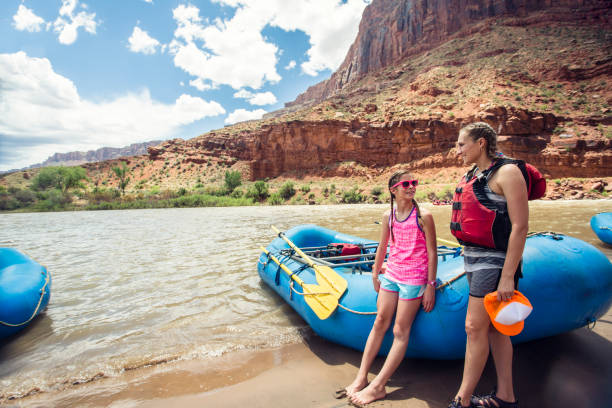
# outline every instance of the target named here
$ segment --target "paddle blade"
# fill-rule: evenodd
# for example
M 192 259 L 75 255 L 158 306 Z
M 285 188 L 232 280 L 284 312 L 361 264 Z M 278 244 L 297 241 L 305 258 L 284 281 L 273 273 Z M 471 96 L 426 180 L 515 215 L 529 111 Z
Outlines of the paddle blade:
M 338 298 L 331 293 L 320 293 L 325 288 L 319 285 L 309 284 L 304 284 L 303 286 L 304 298 L 306 302 L 317 316 L 319 319 L 324 320 L 328 318 L 336 309 L 338 305 Z
M 347 281 L 335 271 L 335 270 L 328 266 L 322 265 L 313 265 L 313 267 L 317 281 L 321 286 L 330 286 L 330 288 L 337 298 L 340 298 L 346 290 L 348 286 Z

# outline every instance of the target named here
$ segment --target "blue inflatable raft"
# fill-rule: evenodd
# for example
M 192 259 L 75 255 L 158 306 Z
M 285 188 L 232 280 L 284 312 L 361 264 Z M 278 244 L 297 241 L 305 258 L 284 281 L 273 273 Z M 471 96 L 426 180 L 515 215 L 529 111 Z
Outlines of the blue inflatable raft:
M 305 265 L 303 258 L 297 257 L 286 242 L 278 236 L 259 256 L 258 271 L 261 279 L 284 299 L 312 328 L 320 336 L 330 341 L 362 351 L 375 317 L 376 297 L 369 273 L 371 262 L 354 261 L 355 255 L 346 256 L 338 255 L 336 243 L 354 244 L 361 248 L 359 259 L 372 259 L 376 249 L 376 242 L 344 234 L 315 225 L 300 225 L 286 232 L 286 237 L 308 254 L 317 263 L 335 264 L 332 268 L 347 281 L 348 286 L 338 301 L 338 306 L 328 318 L 320 319 L 305 300 L 305 291 L 287 271 L 298 277 L 310 292 L 317 292 L 311 284 L 320 285 L 312 268 Z M 592 323 L 605 314 L 612 304 L 612 264 L 602 252 L 588 243 L 568 236 L 552 234 L 536 234 L 528 238 L 524 254 L 524 276 L 519 283 L 519 290 L 527 296 L 534 308 L 521 334 L 512 338 L 514 343 L 518 343 L 566 332 Z M 439 246 L 438 285 L 435 308 L 429 313 L 419 312 L 414 322 L 406 357 L 438 359 L 455 359 L 464 357 L 466 336 L 464 326 L 468 297 L 468 286 L 463 267 L 463 259 L 458 250 Z M 392 342 L 392 334 L 390 329 L 381 346 L 381 354 L 387 354 Z M 325 256 L 319 262 L 316 256 Z
M 592 229 L 601 241 L 609 245 L 612 245 L 612 212 L 606 212 L 602 213 L 598 213 L 591 218 L 590 223 Z
M 51 285 L 51 276 L 44 267 L 13 248 L 0 248 L 0 339 L 13 335 L 23 328 L 45 309 L 49 301 Z

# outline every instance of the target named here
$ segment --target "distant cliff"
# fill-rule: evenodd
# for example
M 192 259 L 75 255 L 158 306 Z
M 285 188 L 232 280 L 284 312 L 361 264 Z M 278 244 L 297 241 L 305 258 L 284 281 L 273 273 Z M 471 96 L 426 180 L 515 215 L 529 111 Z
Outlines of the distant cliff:
M 543 24 L 549 21 L 557 22 L 562 21 L 577 22 L 583 20 L 585 24 L 594 23 L 611 25 L 609 10 L 612 6 L 611 0 L 467 0 L 463 1 L 449 0 L 375 0 L 364 10 L 357 37 L 340 67 L 329 79 L 311 87 L 292 102 L 287 103 L 286 107 L 318 103 L 336 94 L 348 84 L 356 82 L 367 74 L 389 67 L 411 56 L 433 48 L 448 40 L 454 34 L 464 30 L 467 36 L 475 24 L 488 18 L 500 16 L 524 18 L 531 14 L 532 23 Z M 529 23 L 525 19 L 518 24 Z M 534 13 L 540 11 L 545 13 Z
M 55 153 L 42 163 L 36 164 L 29 167 L 32 168 L 54 166 L 70 166 L 93 162 L 97 162 L 115 159 L 121 157 L 133 156 L 147 154 L 147 147 L 159 145 L 162 141 L 157 140 L 143 143 L 135 143 L 125 147 L 116 148 L 110 147 L 104 147 L 96 150 L 92 150 L 85 152 L 78 151 L 65 153 Z

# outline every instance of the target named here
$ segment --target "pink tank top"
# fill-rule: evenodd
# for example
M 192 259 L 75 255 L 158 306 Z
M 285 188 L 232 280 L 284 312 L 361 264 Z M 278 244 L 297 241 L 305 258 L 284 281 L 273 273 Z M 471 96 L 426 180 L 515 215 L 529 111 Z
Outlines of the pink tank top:
M 420 226 L 418 225 L 416 207 L 413 208 L 408 217 L 402 221 L 397 221 L 395 208 L 389 218 L 389 226 L 393 225 L 393 235 L 394 239 L 390 236 L 390 247 L 385 276 L 395 282 L 414 285 L 426 284 L 428 275 L 428 256 L 426 244 L 425 235 Z

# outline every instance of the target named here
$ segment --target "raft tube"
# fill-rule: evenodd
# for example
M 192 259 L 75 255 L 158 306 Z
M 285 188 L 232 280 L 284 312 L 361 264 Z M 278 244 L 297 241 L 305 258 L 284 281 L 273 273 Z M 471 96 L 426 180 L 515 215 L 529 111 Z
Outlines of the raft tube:
M 51 277 L 46 268 L 20 252 L 11 248 L 0 248 L 0 340 L 16 333 L 24 328 L 47 307 L 50 298 Z
M 606 212 L 602 213 L 598 213 L 591 218 L 590 223 L 592 229 L 601 241 L 609 245 L 612 245 L 612 212 Z
M 579 239 L 557 234 L 538 234 L 528 238 L 524 254 L 523 278 L 519 282 L 519 289 L 532 303 L 534 312 L 526 319 L 524 331 L 511 339 L 516 343 L 560 334 L 592 323 L 605 314 L 612 304 L 612 265 L 605 255 L 595 247 Z M 289 286 L 290 278 L 263 251 L 258 262 L 258 272 L 262 280 L 284 299 L 312 328 L 316 334 L 330 341 L 358 350 L 363 350 L 375 317 L 377 293 L 373 290 L 370 271 L 360 272 L 348 267 L 334 267 L 335 271 L 347 280 L 348 288 L 339 300 L 339 306 L 330 317 L 324 320 L 319 319 L 305 302 L 299 285 L 293 284 L 294 290 Z M 468 300 L 468 286 L 463 265 L 463 258 L 458 251 L 452 255 L 440 256 L 438 266 L 438 285 L 435 308 L 430 312 L 419 311 L 413 324 L 406 356 L 416 358 L 443 359 L 459 359 L 464 357 L 466 340 L 464 325 Z M 368 246 L 363 253 L 374 253 L 376 242 L 344 234 L 315 225 L 301 225 L 286 231 L 286 236 L 299 247 L 324 247 L 329 244 L 341 242 Z M 317 283 L 312 269 L 282 253 L 289 246 L 280 238 L 276 238 L 266 249 L 306 283 Z M 392 342 L 391 327 L 383 340 L 380 355 L 387 355 Z

